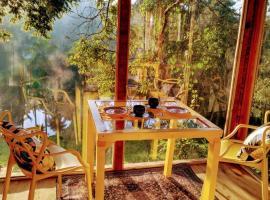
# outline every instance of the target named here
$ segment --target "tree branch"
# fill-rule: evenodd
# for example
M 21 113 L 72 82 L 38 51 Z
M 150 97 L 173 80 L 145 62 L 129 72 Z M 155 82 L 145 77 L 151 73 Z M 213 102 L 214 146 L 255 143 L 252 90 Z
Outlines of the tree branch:
M 163 14 L 164 14 L 165 18 L 164 16 L 164 19 L 162 27 L 161 34 L 163 34 L 167 25 L 168 21 L 168 15 L 170 10 L 176 6 L 176 5 L 181 3 L 183 1 L 181 0 L 176 0 L 176 1 L 166 8 Z

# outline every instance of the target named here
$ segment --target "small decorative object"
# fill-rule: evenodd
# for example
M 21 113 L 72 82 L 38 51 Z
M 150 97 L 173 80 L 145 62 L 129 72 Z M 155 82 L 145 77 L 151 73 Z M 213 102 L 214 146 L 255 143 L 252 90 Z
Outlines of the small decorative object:
M 117 117 L 123 115 L 125 115 L 127 112 L 126 108 L 120 107 L 105 107 L 104 110 L 104 112 L 108 115 L 112 117 L 114 116 Z
M 173 113 L 188 113 L 189 112 L 186 108 L 175 106 L 167 106 L 166 108 L 168 112 Z
M 184 118 L 188 119 L 188 118 L 192 117 L 192 116 L 188 109 L 182 107 L 176 106 L 167 106 L 166 109 L 166 115 L 169 116 L 179 118 Z
M 152 97 L 148 99 L 148 103 L 151 109 L 156 109 L 159 104 L 159 99 L 158 98 L 154 98 Z
M 135 117 L 142 117 L 145 112 L 145 107 L 142 105 L 134 105 L 133 110 L 133 111 L 135 115 Z

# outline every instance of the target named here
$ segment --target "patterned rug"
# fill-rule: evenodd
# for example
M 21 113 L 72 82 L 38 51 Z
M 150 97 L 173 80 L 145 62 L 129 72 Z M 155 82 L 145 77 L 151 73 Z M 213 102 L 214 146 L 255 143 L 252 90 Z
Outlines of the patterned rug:
M 173 167 L 173 175 L 169 178 L 165 178 L 163 175 L 163 168 L 156 168 L 132 170 L 117 172 L 106 172 L 105 187 L 105 200 L 195 200 L 199 199 L 202 185 L 201 181 L 187 164 L 180 164 Z M 82 175 L 74 175 L 72 176 L 67 176 L 63 177 L 62 199 L 67 200 L 80 200 L 87 199 L 87 188 Z M 93 185 L 93 194 L 95 194 L 94 187 Z

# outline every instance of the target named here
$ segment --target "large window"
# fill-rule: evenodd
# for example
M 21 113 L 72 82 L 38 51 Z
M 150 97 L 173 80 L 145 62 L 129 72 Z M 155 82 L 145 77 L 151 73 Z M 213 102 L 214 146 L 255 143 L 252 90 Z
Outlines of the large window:
M 153 96 L 161 99 L 174 97 L 182 101 L 203 115 L 222 128 L 224 127 L 233 65 L 235 49 L 242 6 L 242 2 L 229 0 L 223 1 L 179 1 L 137 0 L 132 3 L 129 72 L 130 93 L 135 88 L 137 88 L 137 96 L 134 98 L 147 98 Z M 207 142 L 203 139 L 195 140 L 187 140 L 183 139 L 176 142 L 175 158 L 200 158 L 205 156 L 207 152 Z M 133 154 L 133 157 L 137 157 L 141 161 L 147 161 L 152 160 L 151 149 L 155 144 L 152 142 L 132 142 L 137 148 L 144 149 L 144 156 Z M 158 148 L 159 155 L 156 159 L 164 159 L 166 141 L 159 141 Z M 126 145 L 126 161 L 132 160 L 128 154 L 129 150 L 128 145 Z
M 270 109 L 270 76 L 270 69 L 269 62 L 270 48 L 269 43 L 270 45 L 270 15 L 269 10 L 270 8 L 268 4 L 267 11 L 265 25 L 265 29 L 264 38 L 262 46 L 261 56 L 258 73 L 254 90 L 252 106 L 251 114 L 250 119 L 250 123 L 256 125 L 260 125 L 264 123 L 264 116 L 266 111 Z M 270 118 L 266 120 L 270 121 Z
M 87 99 L 114 99 L 116 47 L 117 1 L 107 1 L 83 0 L 72 7 L 71 11 L 55 22 L 50 38 L 46 39 L 34 36 L 31 32 L 25 32 L 21 30 L 22 22 L 11 24 L 8 17 L 4 20 L 3 27 L 13 34 L 9 42 L 0 43 L 0 109 L 11 111 L 16 124 L 25 128 L 34 126 L 42 129 L 47 132 L 50 138 L 64 147 L 80 150 L 82 135 L 86 130 Z M 226 112 L 227 102 L 241 10 L 241 2 L 230 0 L 221 1 L 189 0 L 182 1 L 168 0 L 132 0 L 132 4 L 129 63 L 129 77 L 128 86 L 133 87 L 133 94 L 128 93 L 128 98 L 139 99 L 145 99 L 151 96 L 155 96 L 161 99 L 176 97 L 223 128 Z M 166 140 L 155 143 L 151 141 L 141 141 L 137 142 L 125 142 L 125 163 L 133 163 L 164 159 Z M 206 140 L 177 140 L 175 156 L 176 159 L 204 157 L 207 151 Z M 9 152 L 4 140 L 0 137 L 0 175 L 4 176 Z M 107 151 L 107 164 L 111 164 L 112 150 Z M 151 155 L 156 144 L 158 157 Z M 172 78 L 172 82 L 163 81 Z

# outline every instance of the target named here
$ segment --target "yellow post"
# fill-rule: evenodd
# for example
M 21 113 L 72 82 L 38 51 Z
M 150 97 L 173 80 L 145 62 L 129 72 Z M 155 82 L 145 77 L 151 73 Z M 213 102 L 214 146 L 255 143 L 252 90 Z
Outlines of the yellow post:
M 152 160 L 156 160 L 158 155 L 158 139 L 154 140 L 152 140 L 151 147 L 151 154 L 150 156 Z M 155 119 L 158 121 L 155 123 L 155 128 L 158 129 L 160 129 L 160 121 L 159 119 Z
M 76 114 L 74 110 L 73 115 L 73 124 L 74 128 L 75 140 L 76 145 L 78 145 L 78 131 L 76 119 Z
M 261 164 L 262 166 L 261 172 L 262 182 L 262 200 L 268 200 L 268 177 L 269 179 L 268 174 L 268 157 L 266 153 L 266 158 L 263 159 Z
M 77 128 L 78 142 L 81 143 L 82 139 L 82 127 L 81 122 L 82 124 L 81 119 L 81 92 L 80 88 L 76 85 L 75 92 L 75 106 L 76 114 Z
M 82 157 L 85 162 L 87 162 L 88 156 L 87 142 L 88 140 L 88 123 L 89 119 L 88 114 L 89 107 L 88 106 L 88 100 L 90 99 L 91 95 L 91 93 L 89 92 L 84 92 L 83 97 L 83 122 L 82 127 L 83 131 L 82 140 Z
M 57 117 L 56 118 L 56 135 L 57 139 L 56 137 L 57 141 L 57 145 L 60 146 L 60 130 L 59 121 Z
M 135 129 L 138 129 L 138 120 L 135 120 L 133 121 L 134 125 L 133 125 Z
M 170 177 L 172 172 L 172 165 L 174 153 L 175 141 L 175 139 L 173 138 L 169 139 L 168 138 L 167 144 L 166 155 L 165 159 L 164 172 L 164 176 L 166 177 Z M 170 128 L 174 128 L 176 125 L 176 120 L 172 120 L 174 119 L 170 120 Z

